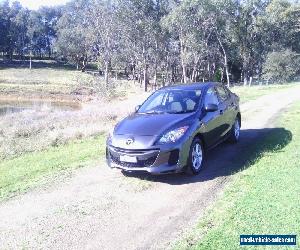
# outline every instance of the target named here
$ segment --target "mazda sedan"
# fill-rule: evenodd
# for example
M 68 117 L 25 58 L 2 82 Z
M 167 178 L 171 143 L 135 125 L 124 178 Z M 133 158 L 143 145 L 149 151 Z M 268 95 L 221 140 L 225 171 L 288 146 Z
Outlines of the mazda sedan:
M 241 121 L 241 115 L 239 107 L 239 97 L 233 93 L 226 87 L 217 83 L 199 83 L 195 84 L 172 86 L 162 88 L 153 93 L 143 104 L 137 107 L 134 113 L 121 121 L 115 127 L 110 133 L 107 139 L 106 157 L 108 165 L 112 168 L 119 168 L 125 171 L 145 171 L 154 174 L 175 173 L 184 171 L 193 174 L 198 174 L 202 168 L 206 152 L 220 143 L 226 140 L 234 143 L 238 141 L 240 133 Z

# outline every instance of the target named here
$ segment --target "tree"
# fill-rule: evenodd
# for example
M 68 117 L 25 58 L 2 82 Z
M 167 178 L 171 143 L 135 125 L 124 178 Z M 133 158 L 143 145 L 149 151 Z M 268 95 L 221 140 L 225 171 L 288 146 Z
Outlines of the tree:
M 9 13 L 10 9 L 8 0 L 5 1 L 0 3 L 0 52 L 4 53 L 8 52 L 9 48 L 9 32 L 10 26 Z
M 238 2 L 236 9 L 235 20 L 234 38 L 237 42 L 242 66 L 241 69 L 241 81 L 243 79 L 244 85 L 251 84 L 253 76 L 259 70 L 263 60 L 263 55 L 262 51 L 264 51 L 262 36 L 263 32 L 258 24 L 258 21 L 261 16 L 265 15 L 265 10 L 269 0 L 247 0 Z
M 63 15 L 59 19 L 56 26 L 57 32 L 57 39 L 55 43 L 55 47 L 57 51 L 57 54 L 70 60 L 76 63 L 76 68 L 79 69 L 80 62 L 82 65 L 82 69 L 84 72 L 85 67 L 88 57 L 91 45 L 90 41 L 88 39 L 86 30 L 88 25 L 86 10 L 91 1 L 87 1 L 81 0 L 82 1 L 71 2 L 66 5 L 63 11 Z
M 267 56 L 266 62 L 264 63 L 263 68 L 263 75 L 266 80 L 273 82 L 280 82 L 280 83 L 292 80 L 300 70 L 300 55 L 288 49 L 287 50 L 275 52 L 270 52 Z
M 131 57 L 134 65 L 137 65 L 141 67 L 143 72 L 143 84 L 146 92 L 148 87 L 149 81 L 149 65 L 152 51 L 157 45 L 157 40 L 155 34 L 155 23 L 157 16 L 157 11 L 155 1 L 149 0 L 142 1 L 136 0 L 118 0 L 118 17 L 122 25 L 121 29 L 124 43 L 123 46 L 127 48 L 124 50 L 131 51 Z
M 104 68 L 104 73 L 105 83 L 108 88 L 109 82 L 109 73 L 113 57 L 118 48 L 119 40 L 120 42 L 119 33 L 119 29 L 117 20 L 116 16 L 115 7 L 112 1 L 106 0 L 93 0 L 88 7 L 87 12 L 87 21 L 88 25 L 86 33 L 92 45 L 92 48 L 96 56 L 96 60 L 98 61 L 99 65 Z

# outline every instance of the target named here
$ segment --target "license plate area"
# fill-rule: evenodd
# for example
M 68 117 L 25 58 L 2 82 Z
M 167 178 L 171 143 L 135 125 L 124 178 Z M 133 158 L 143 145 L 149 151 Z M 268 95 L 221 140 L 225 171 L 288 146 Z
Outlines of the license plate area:
M 124 155 L 120 155 L 120 161 L 122 162 L 133 163 L 137 163 L 137 157 L 133 156 Z

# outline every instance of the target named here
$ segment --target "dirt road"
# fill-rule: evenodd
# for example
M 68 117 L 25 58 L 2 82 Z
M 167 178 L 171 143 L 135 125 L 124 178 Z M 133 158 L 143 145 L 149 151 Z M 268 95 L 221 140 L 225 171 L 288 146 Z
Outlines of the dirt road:
M 187 229 L 196 224 L 197 220 L 222 192 L 223 188 L 230 179 L 233 173 L 246 167 L 245 163 L 252 158 L 255 152 L 249 152 L 249 146 L 259 141 L 265 134 L 274 132 L 281 128 L 273 128 L 272 120 L 285 107 L 300 97 L 300 88 L 298 87 L 259 98 L 242 106 L 242 124 L 243 128 L 240 141 L 237 145 L 223 144 L 209 153 L 205 168 L 199 176 L 192 177 L 183 175 L 175 175 L 152 177 L 146 175 L 124 176 L 117 170 L 111 170 L 102 162 L 98 165 L 78 170 L 66 178 L 59 178 L 50 186 L 38 189 L 0 204 L 0 249 L 18 249 L 22 248 L 37 249 L 162 249 L 170 247 L 169 242 L 173 241 L 182 235 Z

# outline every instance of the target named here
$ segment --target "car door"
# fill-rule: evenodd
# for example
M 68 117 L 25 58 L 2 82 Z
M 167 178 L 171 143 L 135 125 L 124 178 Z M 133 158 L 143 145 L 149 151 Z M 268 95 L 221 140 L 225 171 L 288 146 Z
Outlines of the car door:
M 219 108 L 218 110 L 217 110 L 213 112 L 206 112 L 206 113 L 203 118 L 202 121 L 205 127 L 205 131 L 203 135 L 204 137 L 205 143 L 206 143 L 208 147 L 212 146 L 218 142 L 220 140 L 222 131 L 223 115 Z M 215 87 L 210 87 L 205 94 L 204 99 L 203 108 L 209 104 L 214 104 L 218 106 L 219 107 L 220 102 Z
M 233 113 L 231 109 L 230 97 L 228 93 L 224 87 L 222 86 L 216 86 L 217 94 L 218 92 L 219 102 L 219 106 L 220 112 L 222 115 L 222 126 L 220 130 L 221 136 L 222 137 L 226 135 L 229 131 L 231 129 L 232 121 L 231 123 L 232 117 L 231 118 L 232 114 Z

